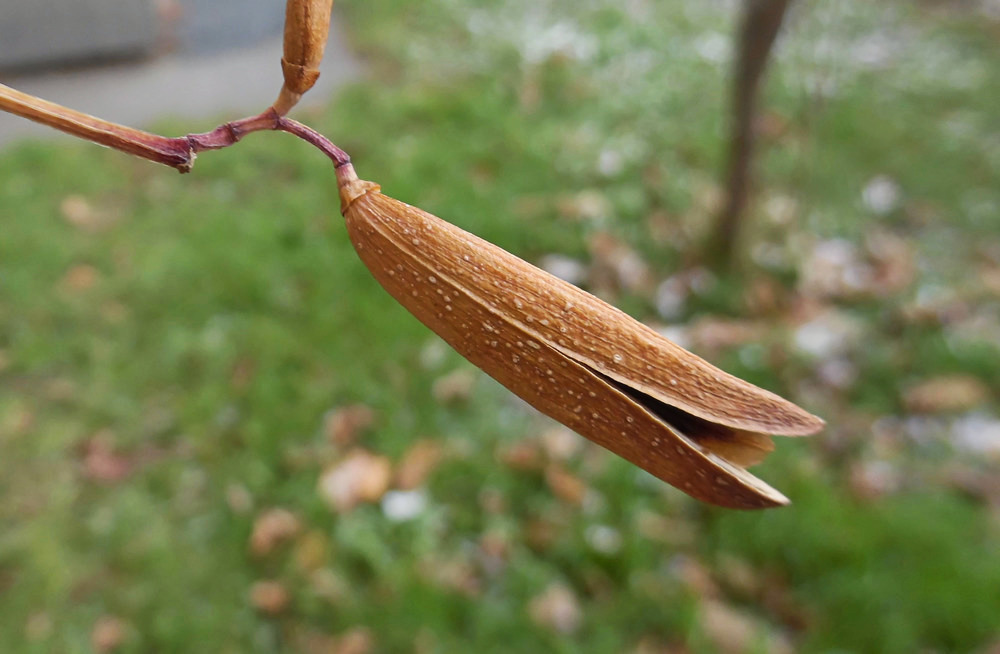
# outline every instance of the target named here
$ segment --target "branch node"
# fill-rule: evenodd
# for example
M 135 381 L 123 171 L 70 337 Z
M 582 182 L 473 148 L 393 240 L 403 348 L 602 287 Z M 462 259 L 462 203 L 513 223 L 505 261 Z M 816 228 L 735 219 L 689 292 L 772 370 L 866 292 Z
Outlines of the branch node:
M 232 122 L 226 122 L 223 126 L 228 132 L 233 143 L 240 141 L 243 135 L 242 131 Z

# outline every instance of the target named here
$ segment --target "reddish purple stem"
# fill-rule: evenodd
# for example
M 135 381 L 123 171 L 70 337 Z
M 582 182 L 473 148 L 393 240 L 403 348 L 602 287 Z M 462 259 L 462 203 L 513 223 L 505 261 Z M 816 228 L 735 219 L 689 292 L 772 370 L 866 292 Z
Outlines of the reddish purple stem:
M 325 153 L 338 167 L 350 162 L 349 156 L 322 135 L 307 126 L 282 116 L 272 108 L 258 115 L 227 123 L 209 132 L 172 138 L 150 133 L 103 120 L 21 92 L 0 83 L 0 109 L 55 128 L 84 139 L 178 169 L 182 173 L 189 172 L 198 153 L 202 151 L 225 148 L 237 142 L 248 133 L 265 130 L 272 130 L 289 132 L 310 143 Z
M 266 130 L 283 131 L 297 136 L 320 150 L 330 158 L 337 167 L 350 162 L 350 158 L 346 153 L 317 131 L 299 122 L 280 115 L 271 107 L 260 115 L 246 118 L 224 124 L 209 132 L 188 135 L 171 141 L 185 140 L 190 153 L 187 169 L 193 164 L 194 156 L 201 151 L 225 148 L 241 140 L 245 135 L 253 132 Z
M 313 129 L 292 119 L 280 117 L 277 124 L 276 129 L 290 133 L 304 140 L 320 150 L 330 158 L 337 168 L 351 162 L 349 155 L 333 143 L 326 137 Z

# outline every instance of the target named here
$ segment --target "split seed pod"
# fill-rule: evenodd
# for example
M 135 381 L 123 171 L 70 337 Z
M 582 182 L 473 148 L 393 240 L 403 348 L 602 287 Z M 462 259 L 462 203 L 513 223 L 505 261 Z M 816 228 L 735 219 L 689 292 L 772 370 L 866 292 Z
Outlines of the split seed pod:
M 284 81 L 280 96 L 273 106 L 280 116 L 286 114 L 315 83 L 320 74 L 319 70 L 328 37 L 333 0 L 287 0 L 284 32 L 283 55 L 281 62 Z
M 379 185 L 358 179 L 350 163 L 337 167 L 342 208 L 351 242 L 375 278 L 392 296 L 459 353 L 538 410 L 699 500 L 734 508 L 765 508 L 789 503 L 786 497 L 744 469 L 764 458 L 773 448 L 770 434 L 790 436 L 816 433 L 824 422 L 786 400 L 719 370 L 612 306 L 485 241 L 419 209 L 381 194 Z

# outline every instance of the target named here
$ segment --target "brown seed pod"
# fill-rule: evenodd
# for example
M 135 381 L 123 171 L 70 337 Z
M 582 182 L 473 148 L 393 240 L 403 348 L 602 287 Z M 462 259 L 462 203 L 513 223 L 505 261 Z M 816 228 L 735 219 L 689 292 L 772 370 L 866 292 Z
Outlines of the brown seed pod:
M 381 194 L 378 185 L 358 179 L 345 153 L 309 127 L 280 116 L 275 108 L 201 134 L 167 138 L 110 123 L 22 93 L 0 84 L 0 108 L 95 142 L 188 172 L 198 152 L 228 147 L 250 132 L 271 129 L 291 132 L 316 146 L 334 161 L 348 233 L 361 259 L 389 293 L 466 358 L 539 410 L 696 498 L 729 507 L 760 508 L 785 504 L 789 500 L 744 469 L 764 458 L 773 447 L 769 434 L 802 435 L 818 432 L 824 422 L 787 401 L 719 370 L 597 298 L 432 215 Z
M 745 470 L 774 448 L 769 434 L 792 436 L 816 433 L 824 422 L 784 399 L 724 372 L 688 352 L 616 308 L 485 241 L 419 209 L 381 194 L 378 185 L 358 179 L 350 163 L 337 167 L 342 208 L 351 242 L 375 278 L 393 297 L 467 359 L 543 413 L 700 500 L 732 508 L 765 508 L 789 503 L 783 495 Z
M 274 108 L 280 116 L 286 114 L 315 83 L 320 74 L 319 70 L 328 37 L 333 0 L 287 0 L 283 55 L 281 62 L 284 79 L 283 87 Z

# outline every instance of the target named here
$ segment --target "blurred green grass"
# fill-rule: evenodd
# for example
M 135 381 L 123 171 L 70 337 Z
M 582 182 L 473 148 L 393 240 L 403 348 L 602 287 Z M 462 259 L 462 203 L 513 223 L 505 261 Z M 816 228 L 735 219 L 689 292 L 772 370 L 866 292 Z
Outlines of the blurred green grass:
M 333 172 L 320 155 L 283 134 L 258 134 L 230 150 L 203 155 L 185 178 L 89 145 L 59 141 L 21 144 L 0 155 L 0 651 L 74 652 L 101 649 L 94 623 L 115 616 L 119 651 L 343 651 L 367 627 L 372 651 L 726 651 L 725 633 L 748 631 L 746 651 L 981 651 L 1000 640 L 1000 528 L 996 497 L 955 480 L 996 478 L 997 460 L 953 447 L 947 431 L 969 414 L 997 421 L 1000 301 L 981 272 L 1000 268 L 1000 149 L 994 116 L 1000 73 L 994 23 L 948 8 L 823 2 L 797 8 L 768 83 L 765 147 L 758 165 L 759 195 L 740 278 L 709 279 L 670 320 L 693 329 L 701 319 L 744 317 L 765 328 L 753 342 L 698 350 L 728 370 L 797 400 L 828 419 L 829 429 L 814 439 L 784 442 L 758 473 L 795 500 L 791 508 L 748 515 L 707 508 L 589 445 L 560 459 L 540 435 L 552 427 L 480 375 L 465 402 L 441 402 L 434 381 L 467 366 L 381 291 L 356 258 L 341 227 Z M 587 264 L 586 284 L 642 318 L 658 320 L 656 291 L 608 280 L 597 239 L 609 238 L 639 256 L 656 282 L 696 265 L 692 255 L 708 229 L 724 147 L 726 49 L 734 14 L 717 3 L 377 1 L 339 8 L 358 51 L 367 55 L 372 78 L 337 96 L 326 110 L 301 116 L 351 153 L 362 178 L 533 261 L 556 252 Z M 376 416 L 356 445 L 399 462 L 418 439 L 434 439 L 448 454 L 425 481 L 427 507 L 412 520 L 394 520 L 379 503 L 338 514 L 317 493 L 317 478 L 348 448 L 331 443 L 323 422 L 329 411 L 361 402 Z M 912 280 L 879 294 L 814 294 L 807 283 L 814 245 L 840 238 L 858 250 L 884 231 L 903 239 L 916 262 Z M 967 415 L 915 415 L 905 399 L 908 386 L 947 374 L 973 378 L 987 394 Z M 795 346 L 804 322 L 834 313 L 861 333 L 833 358 L 855 372 L 839 385 L 820 373 L 827 361 Z M 254 555 L 247 546 L 256 521 L 272 507 L 285 507 L 300 519 L 299 534 L 269 554 Z M 862 192 L 879 175 L 894 180 L 904 199 L 881 215 L 866 206 Z M 271 616 L 250 598 L 260 580 L 276 580 L 289 592 L 288 604 Z M 580 504 L 555 491 L 552 467 L 573 475 L 587 489 Z M 565 623 L 541 615 L 547 602 L 571 614 Z M 889 473 L 888 487 L 863 483 L 871 470 Z M 160 131 L 182 134 L 205 126 L 162 125 Z M 780 202 L 793 206 L 791 220 L 774 218 Z M 569 589 L 563 605 L 545 590 Z

